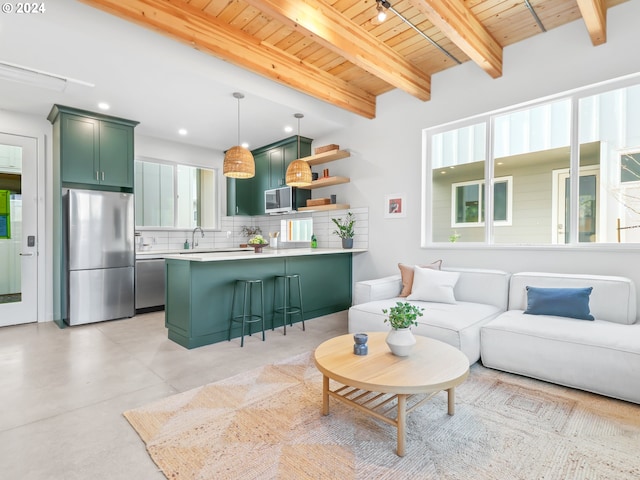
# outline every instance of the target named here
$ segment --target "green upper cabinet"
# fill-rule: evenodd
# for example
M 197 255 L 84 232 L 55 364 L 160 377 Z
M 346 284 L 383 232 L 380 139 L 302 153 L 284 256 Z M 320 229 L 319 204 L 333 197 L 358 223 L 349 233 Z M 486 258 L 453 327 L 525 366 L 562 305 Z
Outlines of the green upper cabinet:
M 107 185 L 125 187 L 129 187 L 133 188 L 134 182 L 134 171 L 133 167 L 134 157 L 134 147 L 133 128 L 134 127 L 105 121 L 100 121 L 99 158 L 100 184 Z
M 68 184 L 119 188 L 133 191 L 134 183 L 134 128 L 137 122 L 66 107 L 55 105 L 48 118 L 53 123 L 55 132 L 54 138 L 59 139 L 58 144 L 54 146 L 59 156 L 60 166 L 60 179 L 63 185 Z
M 300 137 L 300 155 L 298 156 L 298 150 L 297 135 L 257 149 L 252 151 L 257 172 L 253 178 L 240 180 L 227 178 L 227 215 L 246 215 L 251 216 L 264 214 L 264 190 L 285 186 L 285 180 L 286 170 L 290 163 L 297 158 L 309 156 L 311 152 L 311 139 L 304 137 Z

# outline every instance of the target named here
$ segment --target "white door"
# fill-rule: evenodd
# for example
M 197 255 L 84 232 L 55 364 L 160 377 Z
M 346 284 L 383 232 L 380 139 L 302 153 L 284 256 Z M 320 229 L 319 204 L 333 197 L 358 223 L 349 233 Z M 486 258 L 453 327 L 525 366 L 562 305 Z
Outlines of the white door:
M 599 165 L 580 167 L 579 192 L 578 228 L 578 242 L 583 243 L 596 242 L 599 225 L 599 219 L 597 213 L 597 194 L 599 187 Z M 555 210 L 554 231 L 553 235 L 557 244 L 566 244 L 569 240 L 569 169 L 555 171 L 556 193 L 554 197 Z
M 37 321 L 38 292 L 37 287 L 38 244 L 37 231 L 37 140 L 29 137 L 0 133 L 0 326 L 12 325 Z

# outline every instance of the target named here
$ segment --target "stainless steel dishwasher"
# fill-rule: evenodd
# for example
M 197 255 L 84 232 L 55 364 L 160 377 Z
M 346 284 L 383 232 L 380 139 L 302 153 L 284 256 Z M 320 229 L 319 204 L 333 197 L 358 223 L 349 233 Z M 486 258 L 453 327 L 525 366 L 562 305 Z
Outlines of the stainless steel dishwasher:
M 140 312 L 156 310 L 160 310 L 164 308 L 165 298 L 165 275 L 164 268 L 165 262 L 164 258 L 155 258 L 151 259 L 136 259 L 135 276 L 135 304 L 136 312 Z

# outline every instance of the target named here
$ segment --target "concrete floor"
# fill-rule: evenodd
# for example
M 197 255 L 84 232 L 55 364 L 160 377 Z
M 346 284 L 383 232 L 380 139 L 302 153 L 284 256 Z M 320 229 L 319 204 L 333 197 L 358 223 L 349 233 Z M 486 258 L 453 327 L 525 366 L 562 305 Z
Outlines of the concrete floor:
M 165 479 L 147 454 L 143 443 L 121 413 L 164 397 L 231 376 L 267 363 L 311 350 L 327 339 L 347 332 L 347 311 L 306 321 L 305 333 L 297 323 L 283 335 L 282 328 L 267 332 L 266 342 L 262 343 L 260 335 L 245 338 L 245 346 L 241 349 L 239 339 L 188 350 L 167 339 L 163 312 L 149 313 L 128 319 L 60 329 L 52 322 L 0 328 L 0 476 L 3 480 L 98 479 Z

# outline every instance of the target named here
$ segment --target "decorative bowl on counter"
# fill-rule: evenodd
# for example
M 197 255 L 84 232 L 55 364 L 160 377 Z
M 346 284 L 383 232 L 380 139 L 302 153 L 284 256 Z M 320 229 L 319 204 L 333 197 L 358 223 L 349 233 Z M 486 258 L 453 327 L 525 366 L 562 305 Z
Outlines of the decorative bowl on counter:
M 269 245 L 268 243 L 254 244 L 256 243 L 252 244 L 248 244 L 249 247 L 253 247 L 254 249 L 254 253 L 262 253 L 263 246 L 264 247 Z
M 248 246 L 254 248 L 255 253 L 260 253 L 262 252 L 262 248 L 268 245 L 269 243 L 260 235 L 255 235 L 255 236 L 251 238 L 248 242 Z

